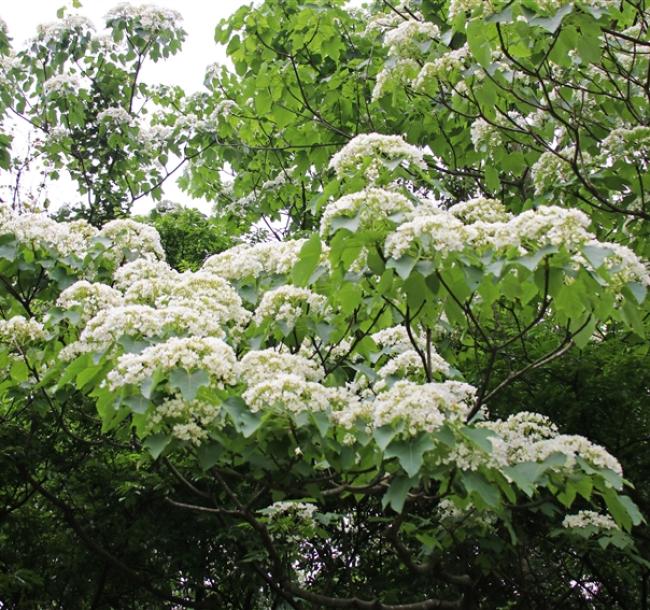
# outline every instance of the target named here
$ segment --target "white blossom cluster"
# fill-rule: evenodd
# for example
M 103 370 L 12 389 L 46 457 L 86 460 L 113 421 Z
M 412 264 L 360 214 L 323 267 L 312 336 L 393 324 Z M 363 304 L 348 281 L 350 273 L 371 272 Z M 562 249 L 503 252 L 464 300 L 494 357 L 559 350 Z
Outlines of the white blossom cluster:
M 589 217 L 579 210 L 562 208 L 557 206 L 543 206 L 535 210 L 529 210 L 504 221 L 487 222 L 481 220 L 464 225 L 453 212 L 440 211 L 432 215 L 423 215 L 401 225 L 385 240 L 385 252 L 395 260 L 414 250 L 427 254 L 438 253 L 443 256 L 461 251 L 467 247 L 479 250 L 490 248 L 501 251 L 513 248 L 520 254 L 550 245 L 558 247 L 562 246 L 573 252 L 595 238 L 587 229 L 590 223 Z M 492 205 L 489 214 L 496 215 L 504 211 Z M 480 200 L 474 204 L 469 204 L 465 209 L 482 205 Z
M 644 126 L 637 126 L 632 128 L 619 128 L 612 130 L 606 138 L 601 143 L 601 153 L 604 162 L 610 159 L 615 162 L 619 160 L 628 163 L 636 163 L 641 160 L 647 164 L 650 159 L 650 127 Z
M 450 0 L 448 16 L 451 21 L 460 15 L 470 14 L 475 15 L 475 14 L 490 15 L 494 10 L 494 0 Z
M 28 319 L 21 315 L 17 315 L 5 320 L 0 318 L 0 342 L 14 344 L 21 347 L 33 343 L 44 340 L 46 336 L 43 324 L 32 318 Z
M 431 42 L 438 39 L 440 34 L 440 29 L 434 23 L 423 20 L 409 19 L 401 22 L 394 28 L 387 31 L 385 35 L 385 43 L 389 48 L 389 56 L 408 56 L 421 53 L 423 43 Z
M 489 152 L 503 143 L 501 130 L 497 126 L 487 122 L 485 119 L 479 118 L 472 123 L 470 134 L 471 140 L 474 147 L 477 151 Z
M 97 122 L 102 123 L 106 123 L 112 125 L 122 125 L 129 126 L 133 124 L 133 118 L 127 110 L 118 106 L 116 107 L 110 107 L 100 111 L 97 115 Z
M 119 290 L 125 291 L 134 284 L 141 280 L 165 280 L 174 281 L 179 274 L 174 270 L 164 261 L 147 258 L 139 258 L 118 268 L 113 275 L 113 286 Z
M 316 362 L 303 356 L 279 351 L 270 348 L 263 350 L 253 350 L 244 355 L 240 362 L 240 373 L 242 378 L 250 387 L 281 374 L 291 374 L 296 375 L 308 381 L 320 381 L 324 373 Z
M 469 53 L 469 48 L 467 44 L 455 49 L 451 50 L 425 63 L 421 68 L 416 79 L 413 81 L 413 86 L 416 90 L 424 88 L 433 79 L 438 79 L 444 81 L 449 80 L 451 76 L 464 70 Z
M 411 165 L 425 169 L 424 150 L 408 143 L 400 136 L 375 133 L 357 135 L 332 157 L 329 167 L 334 169 L 337 176 L 342 178 L 349 174 L 355 174 L 364 169 L 365 177 L 371 182 L 375 180 L 382 166 L 396 166 L 402 164 Z
M 320 230 L 322 236 L 326 236 L 335 231 L 332 226 L 333 220 L 337 218 L 357 218 L 359 222 L 358 230 L 377 230 L 386 233 L 389 227 L 388 223 L 393 215 L 406 214 L 413 212 L 413 204 L 403 195 L 394 191 L 388 191 L 383 189 L 370 187 L 358 192 L 347 195 L 327 205 L 321 219 Z
M 277 373 L 273 377 L 262 380 L 248 388 L 242 396 L 252 412 L 275 410 L 281 413 L 290 413 L 297 414 L 304 411 L 313 412 L 328 412 L 333 394 L 333 390 L 317 382 L 308 381 L 300 375 L 291 373 Z
M 204 270 L 217 274 L 229 280 L 240 280 L 248 278 L 254 279 L 262 275 L 283 275 L 289 273 L 298 260 L 299 253 L 306 240 L 302 239 L 293 240 L 265 242 L 252 245 L 242 244 L 208 258 L 203 265 Z M 324 244 L 322 261 L 326 262 L 327 248 Z
M 424 363 L 416 350 L 410 349 L 399 354 L 392 358 L 376 372 L 380 380 L 373 385 L 376 392 L 386 387 L 386 380 L 390 378 L 396 378 L 406 379 L 418 382 L 424 381 L 425 375 Z M 440 375 L 447 376 L 450 372 L 450 365 L 438 354 L 433 350 L 426 356 L 429 372 L 433 375 Z
M 164 274 L 155 278 L 137 280 L 125 291 L 125 302 L 130 303 L 147 304 L 158 307 L 182 307 L 191 308 L 217 323 L 225 325 L 231 323 L 236 327 L 242 327 L 249 322 L 250 314 L 242 305 L 241 299 L 232 286 L 220 276 L 206 271 L 178 273 L 172 270 L 169 274 Z
M 78 311 L 82 322 L 86 322 L 92 318 L 100 311 L 106 309 L 123 305 L 124 300 L 122 294 L 117 290 L 103 283 L 91 283 L 85 280 L 81 280 L 76 282 L 64 290 L 59 296 L 56 303 L 57 307 L 64 309 L 74 309 Z
M 0 219 L 0 233 L 14 234 L 17 240 L 32 247 L 49 248 L 57 252 L 60 256 L 64 257 L 74 254 L 82 257 L 89 245 L 89 238 L 95 231 L 92 227 L 83 221 L 76 221 L 72 223 L 57 222 L 43 213 L 37 213 L 15 214 L 5 207 Z
M 400 58 L 386 62 L 379 73 L 377 74 L 375 84 L 370 98 L 374 101 L 379 99 L 389 90 L 389 86 L 395 86 L 396 83 L 408 83 L 412 82 L 420 71 L 420 66 L 416 60 L 409 58 Z
M 576 464 L 576 458 L 580 457 L 595 467 L 609 469 L 620 475 L 623 471 L 618 461 L 602 447 L 591 442 L 583 436 L 558 434 L 557 427 L 545 417 L 536 413 L 521 412 L 504 420 L 480 423 L 479 427 L 493 430 L 505 444 L 504 465 L 526 462 L 541 462 L 554 454 L 561 454 L 566 458 L 560 469 L 572 469 Z
M 300 288 L 290 285 L 285 285 L 269 291 L 264 294 L 256 309 L 254 319 L 256 324 L 260 325 L 267 320 L 271 320 L 275 322 L 282 321 L 290 328 L 294 326 L 299 317 L 306 314 L 316 317 L 323 317 L 328 311 L 327 298 L 306 288 Z
M 531 168 L 531 175 L 536 195 L 541 195 L 551 190 L 565 186 L 575 179 L 575 174 L 570 162 L 572 162 L 574 157 L 575 151 L 573 147 L 569 147 L 556 152 L 547 152 L 543 153 Z M 585 152 L 578 159 L 578 165 L 581 166 L 589 162 L 590 158 Z
M 455 381 L 435 382 L 419 384 L 406 380 L 398 380 L 388 389 L 378 394 L 374 400 L 352 401 L 332 415 L 340 426 L 351 428 L 357 420 L 365 421 L 372 429 L 388 425 L 403 426 L 405 436 L 412 436 L 420 432 L 434 432 L 447 422 L 464 420 L 469 412 L 477 390 L 471 385 Z
M 219 414 L 219 407 L 202 400 L 185 401 L 179 395 L 165 400 L 157 406 L 148 421 L 148 430 L 152 432 L 163 426 L 169 427 L 172 436 L 180 440 L 189 442 L 196 446 L 200 445 L 208 436 L 207 428 Z
M 205 311 L 181 306 L 154 308 L 144 305 L 126 305 L 101 310 L 87 323 L 78 340 L 65 347 L 59 355 L 64 359 L 70 359 L 81 353 L 92 352 L 101 352 L 111 347 L 123 336 L 134 338 L 152 338 L 169 336 L 188 335 L 199 337 L 214 336 L 222 339 L 225 334 L 221 325 L 221 320 Z
M 405 326 L 400 325 L 386 328 L 375 332 L 371 335 L 371 339 L 381 348 L 385 351 L 398 354 L 413 349 L 413 344 Z M 422 333 L 416 332 L 412 333 L 417 346 L 421 348 L 427 343 Z
M 466 223 L 480 222 L 481 221 L 490 223 L 501 222 L 506 222 L 512 218 L 512 214 L 508 212 L 504 204 L 499 200 L 481 197 L 477 197 L 466 201 L 457 203 L 450 208 L 449 212 Z
M 136 354 L 125 354 L 119 357 L 115 367 L 107 376 L 108 387 L 112 390 L 129 385 L 138 385 L 158 371 L 170 372 L 178 367 L 190 371 L 203 370 L 209 373 L 214 387 L 222 388 L 226 385 L 235 385 L 238 380 L 238 365 L 233 349 L 220 339 L 209 337 L 193 337 L 185 338 L 173 337 L 162 343 L 151 346 Z
M 178 22 L 182 21 L 182 17 L 180 13 L 174 10 L 147 4 L 137 6 L 129 3 L 120 3 L 106 14 L 105 18 L 106 22 L 109 27 L 115 22 L 124 20 L 136 22 L 143 29 L 152 32 L 157 32 L 163 30 L 174 30 L 178 29 Z
M 601 530 L 615 530 L 620 529 L 611 516 L 588 510 L 581 510 L 577 514 L 565 516 L 562 523 L 562 527 L 569 529 L 592 527 Z
M 285 517 L 289 517 L 294 520 L 303 523 L 312 524 L 314 515 L 317 511 L 317 507 L 315 504 L 298 501 L 277 501 L 268 507 L 259 511 L 267 516 L 271 520 Z
M 80 15 L 70 15 L 59 20 L 52 22 L 38 25 L 37 28 L 36 40 L 46 46 L 52 43 L 61 43 L 66 35 L 73 33 L 79 34 L 86 33 L 95 29 L 91 21 L 85 17 Z
M 164 253 L 158 232 L 151 226 L 128 219 L 118 219 L 107 222 L 98 233 L 98 237 L 110 240 L 112 242 L 105 253 L 105 257 L 112 260 L 119 265 L 126 260 L 131 260 L 141 257 L 163 259 Z
M 81 82 L 77 75 L 67 73 L 69 74 L 58 74 L 51 77 L 43 82 L 43 90 L 46 96 L 73 94 L 76 94 L 81 87 Z

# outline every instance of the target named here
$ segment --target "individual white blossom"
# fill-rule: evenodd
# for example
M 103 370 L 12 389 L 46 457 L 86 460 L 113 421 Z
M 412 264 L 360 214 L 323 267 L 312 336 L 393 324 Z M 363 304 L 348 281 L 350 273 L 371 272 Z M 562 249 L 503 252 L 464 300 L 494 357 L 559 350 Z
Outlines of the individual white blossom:
M 326 236 L 334 231 L 332 224 L 334 219 L 341 218 L 358 218 L 358 230 L 376 230 L 385 234 L 389 227 L 387 223 L 391 221 L 391 216 L 411 213 L 414 208 L 413 204 L 402 194 L 392 191 L 370 187 L 359 192 L 347 195 L 327 205 L 322 217 L 320 227 L 321 235 Z
M 238 366 L 234 351 L 221 339 L 210 337 L 191 337 L 185 338 L 173 337 L 164 342 L 147 348 L 137 354 L 124 354 L 118 358 L 115 368 L 108 373 L 107 380 L 109 389 L 114 390 L 127 385 L 138 385 L 158 371 L 170 372 L 178 367 L 190 371 L 204 370 L 211 376 L 213 385 L 219 388 L 238 383 Z

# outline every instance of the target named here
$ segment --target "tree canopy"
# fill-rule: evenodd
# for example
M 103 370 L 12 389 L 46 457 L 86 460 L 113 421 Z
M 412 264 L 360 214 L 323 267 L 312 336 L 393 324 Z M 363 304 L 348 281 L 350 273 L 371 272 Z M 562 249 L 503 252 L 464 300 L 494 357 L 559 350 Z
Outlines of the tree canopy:
M 215 28 L 215 40 L 225 45 L 233 67 L 208 65 L 203 89 L 192 93 L 142 82 L 142 65 L 178 53 L 186 36 L 175 11 L 120 4 L 108 14 L 103 33 L 79 15 L 63 11 L 23 49 L 12 49 L 6 31 L 0 27 L 1 167 L 16 180 L 11 201 L 0 204 L 0 566 L 1 608 L 168 608 L 433 610 L 648 607 L 647 448 L 650 437 L 648 351 L 650 91 L 649 15 L 642 0 L 468 0 L 377 2 L 357 9 L 335 1 L 269 0 L 242 8 Z M 32 210 L 23 198 L 17 168 L 38 162 L 51 179 L 67 172 L 77 186 L 81 201 L 51 215 Z M 186 194 L 214 203 L 212 217 L 164 202 L 165 184 L 175 176 Z M 29 160 L 12 154 L 9 125 L 26 121 L 36 134 Z M 148 217 L 131 218 L 133 203 L 147 196 L 160 203 Z

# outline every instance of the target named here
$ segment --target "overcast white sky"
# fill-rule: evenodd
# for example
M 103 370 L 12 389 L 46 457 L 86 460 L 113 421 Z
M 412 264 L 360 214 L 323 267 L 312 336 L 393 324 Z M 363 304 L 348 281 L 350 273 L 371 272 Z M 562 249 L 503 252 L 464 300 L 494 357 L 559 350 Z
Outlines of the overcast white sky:
M 131 2 L 137 4 L 147 3 L 176 10 L 183 15 L 183 26 L 188 34 L 182 52 L 171 58 L 154 64 L 150 63 L 143 72 L 143 79 L 149 82 L 181 85 L 188 93 L 201 88 L 205 69 L 209 63 L 226 61 L 224 48 L 214 43 L 214 29 L 219 20 L 230 15 L 241 5 L 249 4 L 251 0 L 186 0 L 182 2 L 171 0 L 145 0 L 145 2 Z M 23 43 L 34 35 L 38 24 L 55 21 L 58 7 L 71 6 L 70 0 L 0 0 L 0 17 L 6 22 L 14 49 L 20 49 Z M 103 28 L 103 17 L 111 8 L 120 3 L 120 0 L 82 0 L 82 8 L 75 11 L 91 19 L 99 31 Z M 51 185 L 49 194 L 54 206 L 74 197 L 74 191 L 69 181 L 61 180 L 55 187 Z M 165 197 L 184 204 L 196 206 L 205 212 L 209 212 L 209 204 L 191 201 L 175 187 L 170 179 L 165 187 Z M 152 205 L 142 200 L 134 211 L 139 214 Z M 57 192 L 63 196 L 57 198 Z

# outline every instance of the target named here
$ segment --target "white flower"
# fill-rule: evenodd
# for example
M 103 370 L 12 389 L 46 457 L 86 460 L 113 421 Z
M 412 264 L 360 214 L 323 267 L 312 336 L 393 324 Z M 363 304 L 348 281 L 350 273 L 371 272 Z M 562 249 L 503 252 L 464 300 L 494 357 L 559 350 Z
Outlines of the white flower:
M 315 412 L 328 411 L 332 394 L 332 390 L 316 382 L 308 381 L 301 376 L 289 373 L 279 373 L 271 377 L 259 382 L 246 390 L 242 396 L 252 412 L 267 410 L 276 410 L 295 414 L 305 411 Z
M 503 203 L 498 200 L 481 197 L 477 197 L 454 205 L 449 210 L 450 213 L 467 223 L 480 221 L 489 222 L 505 222 L 512 218 L 512 214 L 509 213 Z
M 238 368 L 234 350 L 220 339 L 209 337 L 195 337 L 183 338 L 173 337 L 162 343 L 147 348 L 138 354 L 125 354 L 120 356 L 115 367 L 107 376 L 108 387 L 112 390 L 128 385 L 138 385 L 152 376 L 155 371 L 170 372 L 178 367 L 190 371 L 204 370 L 209 374 L 215 387 L 222 388 L 226 385 L 234 385 L 238 380 Z
M 114 125 L 122 125 L 129 126 L 133 124 L 133 118 L 128 111 L 121 107 L 110 107 L 100 111 L 97 115 L 97 122 L 102 123 L 108 123 Z
M 49 96 L 57 94 L 68 94 L 77 93 L 81 87 L 81 83 L 77 75 L 71 74 L 57 74 L 46 80 L 43 84 L 43 90 L 45 95 Z
M 123 304 L 123 296 L 119 291 L 107 285 L 100 283 L 91 283 L 85 280 L 80 280 L 67 288 L 60 294 L 57 300 L 56 305 L 61 308 L 66 309 L 78 309 L 81 315 L 81 322 L 85 322 L 94 316 L 101 310 L 119 306 Z
M 246 382 L 249 387 L 266 380 L 274 377 L 279 374 L 291 374 L 296 375 L 308 381 L 318 381 L 322 379 L 324 373 L 315 361 L 299 355 L 276 351 L 272 349 L 254 350 L 249 352 L 241 359 L 240 368 L 242 380 Z
M 335 231 L 332 227 L 335 218 L 358 218 L 358 230 L 379 230 L 385 234 L 388 228 L 387 224 L 393 215 L 407 214 L 413 211 L 413 204 L 404 196 L 399 193 L 371 187 L 359 192 L 347 195 L 327 205 L 322 217 L 320 227 L 321 235 L 326 236 Z
M 137 22 L 142 29 L 154 32 L 167 29 L 172 30 L 176 30 L 180 28 L 176 23 L 182 21 L 182 15 L 177 11 L 148 4 L 136 6 L 128 3 L 121 3 L 109 11 L 105 17 L 106 23 L 110 28 L 114 21 L 125 20 Z
M 107 239 L 112 242 L 104 255 L 119 264 L 123 262 L 142 257 L 164 259 L 165 255 L 160 240 L 160 236 L 154 227 L 128 219 L 119 219 L 108 222 L 98 233 L 99 238 Z
M 6 320 L 0 319 L 0 341 L 14 344 L 21 347 L 36 342 L 45 340 L 46 336 L 43 325 L 39 322 L 32 318 L 26 319 L 24 316 L 18 315 Z
M 363 169 L 366 176 L 371 179 L 375 177 L 380 167 L 403 164 L 416 166 L 425 169 L 426 164 L 423 158 L 424 150 L 405 142 L 401 136 L 370 133 L 359 135 L 352 139 L 338 152 L 331 159 L 329 167 L 334 169 L 339 178 L 343 177 L 348 174 L 354 174 Z
M 589 510 L 583 510 L 573 515 L 567 515 L 562 522 L 562 527 L 569 529 L 591 527 L 593 527 L 599 530 L 615 530 L 619 529 L 618 525 L 614 521 L 611 516 L 597 513 Z
M 281 321 L 290 328 L 294 326 L 299 317 L 308 313 L 313 316 L 321 317 L 329 311 L 326 297 L 315 293 L 308 289 L 285 285 L 269 291 L 264 294 L 255 312 L 254 320 L 258 325 L 269 319 L 275 322 Z

